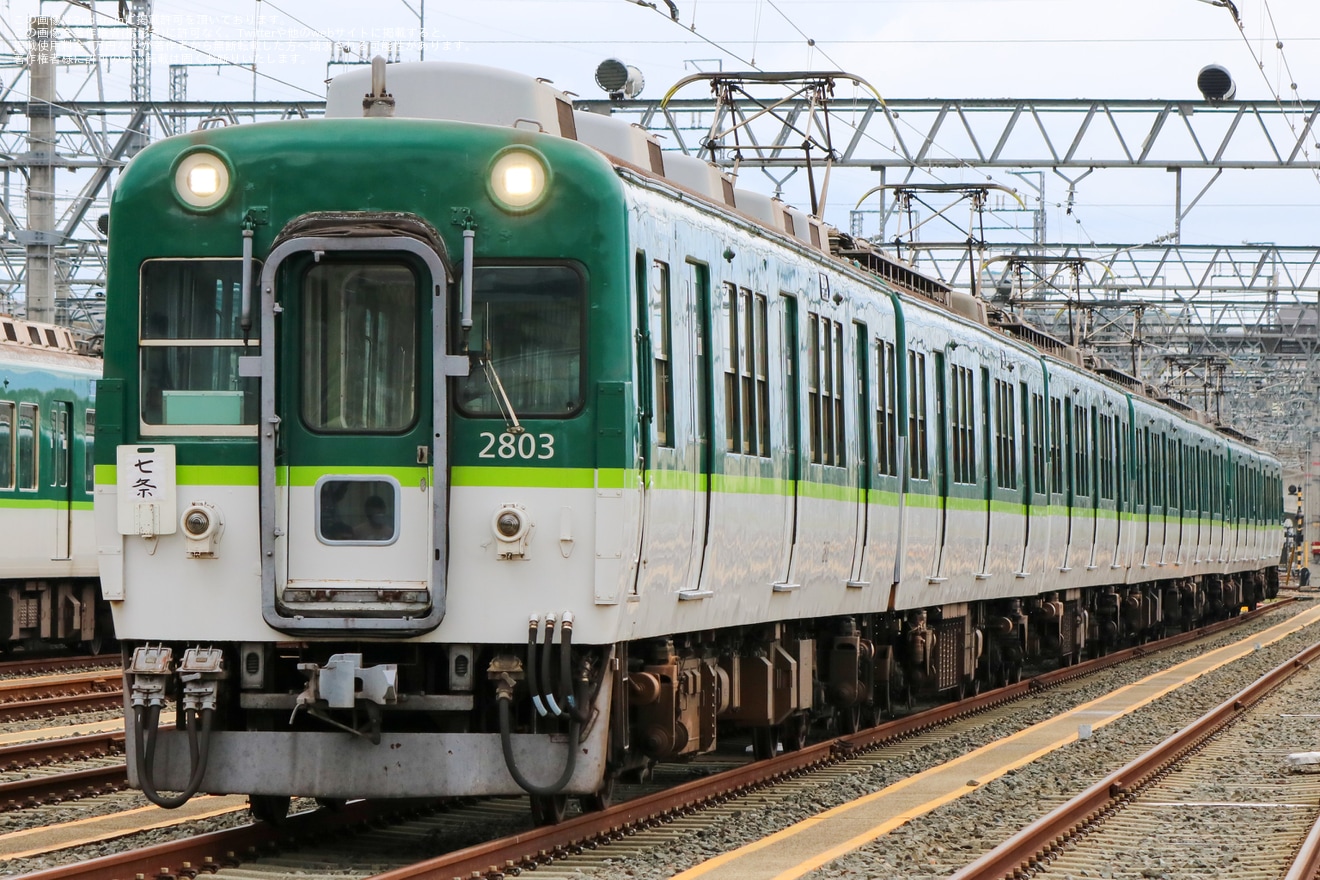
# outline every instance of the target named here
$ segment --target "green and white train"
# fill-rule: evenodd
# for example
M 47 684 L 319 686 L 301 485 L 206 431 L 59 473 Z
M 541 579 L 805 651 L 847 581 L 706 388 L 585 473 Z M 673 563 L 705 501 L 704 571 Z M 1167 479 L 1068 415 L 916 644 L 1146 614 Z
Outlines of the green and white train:
M 0 558 L 0 650 L 44 650 L 59 647 L 96 651 L 112 637 L 109 607 L 99 599 L 92 507 L 93 479 L 94 381 L 101 376 L 100 360 L 79 353 L 70 329 L 0 314 L 0 533 L 4 537 Z
M 1002 684 L 1032 660 L 1061 663 L 1257 603 L 1278 586 L 1280 463 L 1235 435 L 1080 366 L 1074 352 L 1024 328 L 989 326 L 982 305 L 770 198 L 739 189 L 712 164 L 661 150 L 645 131 L 573 109 L 568 96 L 528 77 L 464 64 L 377 64 L 334 79 L 325 118 L 196 131 L 151 145 L 128 165 L 111 203 L 105 377 L 100 386 L 96 512 L 103 587 L 125 647 L 131 780 L 167 806 L 198 792 L 247 792 L 259 817 L 281 816 L 291 795 L 329 798 L 529 793 L 539 818 L 555 820 L 570 794 L 601 805 L 619 774 L 712 748 L 727 730 L 749 730 L 758 751 L 801 745 L 814 721 L 847 730 L 914 697 Z M 173 703 L 179 722 L 159 730 L 159 712 Z

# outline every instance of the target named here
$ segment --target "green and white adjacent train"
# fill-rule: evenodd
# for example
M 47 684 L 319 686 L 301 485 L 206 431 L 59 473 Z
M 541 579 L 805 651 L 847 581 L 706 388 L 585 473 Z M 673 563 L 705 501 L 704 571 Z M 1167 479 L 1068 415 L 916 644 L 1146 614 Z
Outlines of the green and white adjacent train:
M 97 650 L 112 637 L 109 607 L 99 598 L 92 507 L 93 479 L 94 381 L 101 376 L 100 360 L 79 353 L 69 329 L 0 314 L 0 534 L 4 534 L 0 563 L 0 650 L 68 648 Z
M 1278 587 L 1280 464 L 1237 436 L 1080 366 L 1074 352 L 1024 328 L 991 327 L 981 306 L 776 200 L 742 190 L 711 164 L 665 151 L 645 131 L 573 109 L 568 96 L 527 77 L 470 65 L 377 63 L 332 81 L 326 118 L 195 131 L 149 146 L 124 171 L 111 205 L 105 377 L 100 386 L 96 512 L 103 587 L 125 647 L 131 779 L 163 805 L 200 791 L 249 793 L 258 816 L 281 816 L 291 795 L 336 798 L 530 793 L 537 816 L 553 821 L 568 795 L 606 802 L 614 779 L 651 761 L 709 751 L 728 730 L 749 730 L 759 752 L 800 745 L 815 721 L 846 731 L 910 698 L 1002 684 L 1032 661 L 1061 663 L 1256 604 Z M 159 714 L 172 704 L 179 722 L 160 730 Z

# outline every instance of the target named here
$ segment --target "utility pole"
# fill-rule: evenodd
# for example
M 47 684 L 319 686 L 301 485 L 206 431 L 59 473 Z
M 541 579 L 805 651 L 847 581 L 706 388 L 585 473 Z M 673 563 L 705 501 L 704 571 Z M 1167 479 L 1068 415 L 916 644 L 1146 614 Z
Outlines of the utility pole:
M 26 278 L 26 317 L 32 321 L 53 322 L 55 318 L 55 268 L 54 263 L 55 221 L 56 96 L 55 18 L 42 16 L 30 19 L 29 50 L 30 95 L 28 105 L 29 131 L 29 175 L 27 197 L 27 229 L 25 234 Z

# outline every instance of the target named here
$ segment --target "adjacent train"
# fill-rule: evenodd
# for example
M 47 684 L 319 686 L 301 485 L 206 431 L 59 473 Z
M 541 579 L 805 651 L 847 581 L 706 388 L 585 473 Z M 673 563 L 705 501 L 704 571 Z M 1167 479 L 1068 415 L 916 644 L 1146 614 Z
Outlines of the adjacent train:
M 99 595 L 92 509 L 93 482 L 94 382 L 101 375 L 100 360 L 80 353 L 70 329 L 0 314 L 0 533 L 4 535 L 0 564 L 0 650 L 68 648 L 99 651 L 112 635 L 110 611 Z
M 96 516 L 103 587 L 124 645 L 131 780 L 167 807 L 200 792 L 246 792 L 258 817 L 279 818 L 293 795 L 332 798 L 529 793 L 539 820 L 555 821 L 569 795 L 599 807 L 620 775 L 711 749 L 732 730 L 748 731 L 758 753 L 799 746 L 815 723 L 846 731 L 910 699 L 1003 684 L 1031 661 L 1062 663 L 1256 604 L 1277 588 L 1282 493 L 1278 460 L 1116 373 L 1085 370 L 1077 352 L 1023 326 L 988 320 L 984 307 L 777 200 L 743 190 L 712 164 L 666 151 L 643 130 L 573 109 L 569 97 L 542 82 L 485 67 L 424 62 L 350 71 L 331 83 L 326 118 L 203 130 L 151 144 L 126 167 L 111 201 L 104 380 L 99 385 Z

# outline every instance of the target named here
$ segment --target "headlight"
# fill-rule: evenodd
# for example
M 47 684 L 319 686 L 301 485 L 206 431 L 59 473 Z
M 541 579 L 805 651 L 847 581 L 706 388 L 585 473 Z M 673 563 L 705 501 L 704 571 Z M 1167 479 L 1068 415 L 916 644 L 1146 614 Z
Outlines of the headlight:
M 198 150 L 185 155 L 178 163 L 174 174 L 175 189 L 180 200 L 190 207 L 203 209 L 213 207 L 224 200 L 230 190 L 230 172 L 227 164 L 219 155 L 207 150 Z
M 529 211 L 538 205 L 548 190 L 550 175 L 544 159 L 538 152 L 524 147 L 511 147 L 499 153 L 491 166 L 488 188 L 493 199 L 504 210 L 515 213 Z

